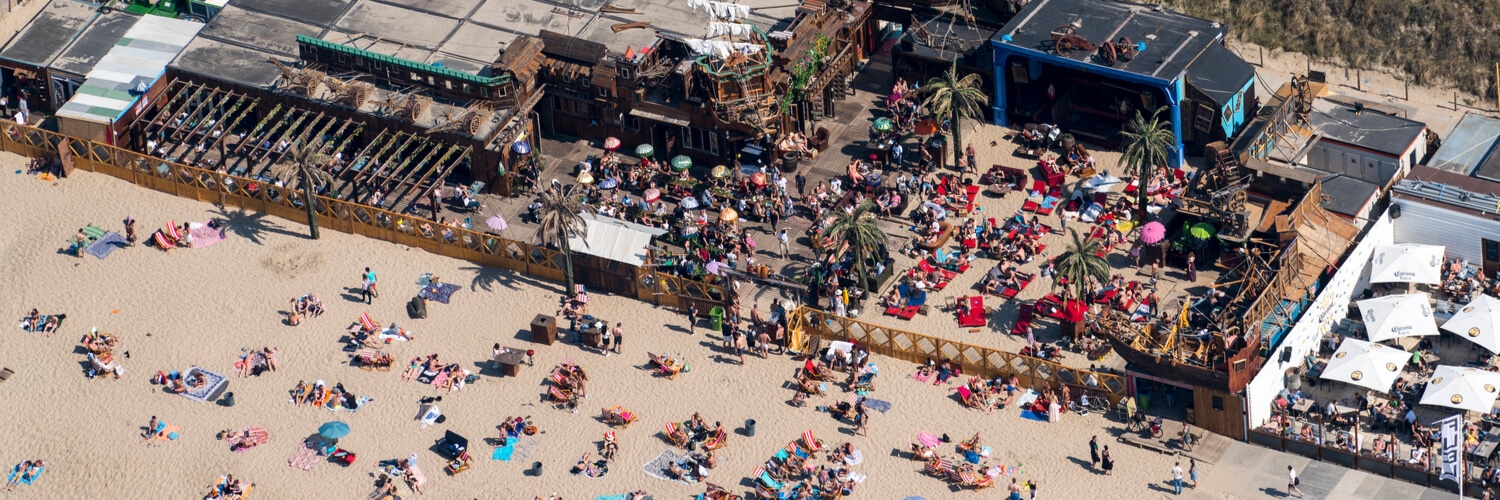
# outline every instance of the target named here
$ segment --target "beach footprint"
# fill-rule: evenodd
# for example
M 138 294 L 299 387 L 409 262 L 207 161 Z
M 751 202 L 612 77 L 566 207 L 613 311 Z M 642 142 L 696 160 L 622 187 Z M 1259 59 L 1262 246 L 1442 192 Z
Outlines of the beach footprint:
M 290 243 L 285 243 L 270 249 L 261 261 L 262 266 L 286 278 L 295 278 L 302 273 L 314 273 L 320 270 L 325 261 L 321 253 L 309 250 Z

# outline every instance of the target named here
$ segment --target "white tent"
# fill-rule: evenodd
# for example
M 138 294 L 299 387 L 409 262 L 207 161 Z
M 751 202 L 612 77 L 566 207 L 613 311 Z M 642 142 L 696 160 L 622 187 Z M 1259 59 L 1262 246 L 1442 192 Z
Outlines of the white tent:
M 1389 283 L 1393 282 L 1437 284 L 1441 284 L 1441 269 L 1445 247 L 1436 245 L 1398 244 L 1377 247 L 1371 256 L 1371 283 Z
M 1324 369 L 1320 378 L 1348 383 L 1382 392 L 1389 392 L 1392 386 L 1399 376 L 1411 354 L 1397 348 L 1350 338 L 1345 338 Z
M 1442 325 L 1441 329 L 1454 333 L 1463 338 L 1481 346 L 1493 353 L 1500 353 L 1500 300 L 1488 295 L 1480 295 L 1477 299 L 1459 309 L 1455 314 Z
M 1500 373 L 1472 368 L 1441 365 L 1436 368 L 1420 401 L 1424 405 L 1443 406 L 1488 414 L 1497 399 L 1497 387 L 1500 387 Z
M 653 237 L 665 234 L 665 230 L 628 222 L 622 220 L 589 213 L 582 214 L 586 227 L 581 231 L 575 232 L 569 236 L 569 247 L 573 251 L 639 267 L 643 265 Z
M 1439 335 L 1427 293 L 1392 295 L 1357 301 L 1370 341 L 1377 342 L 1402 337 Z

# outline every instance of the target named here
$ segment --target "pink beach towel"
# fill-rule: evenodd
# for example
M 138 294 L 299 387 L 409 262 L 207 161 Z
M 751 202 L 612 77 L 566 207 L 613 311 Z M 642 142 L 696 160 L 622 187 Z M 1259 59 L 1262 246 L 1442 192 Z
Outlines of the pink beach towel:
M 934 375 L 930 373 L 924 375 L 922 372 L 918 372 L 913 374 L 912 378 L 919 382 L 927 382 L 932 379 Z
M 310 448 L 305 442 L 299 445 L 299 449 L 289 461 L 289 465 L 295 468 L 306 470 L 311 470 L 320 461 L 317 450 Z
M 202 248 L 225 241 L 226 237 L 224 231 L 209 226 L 205 223 L 190 223 L 190 233 L 192 237 L 191 248 Z
M 432 385 L 440 387 L 447 381 L 450 375 L 449 371 L 441 371 L 433 380 Z

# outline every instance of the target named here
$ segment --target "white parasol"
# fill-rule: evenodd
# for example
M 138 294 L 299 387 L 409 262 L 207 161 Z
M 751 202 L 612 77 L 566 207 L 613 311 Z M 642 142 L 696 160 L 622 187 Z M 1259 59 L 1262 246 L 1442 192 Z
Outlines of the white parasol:
M 1436 245 L 1398 244 L 1377 247 L 1371 256 L 1371 283 L 1389 283 L 1393 282 L 1437 284 L 1441 283 L 1441 269 L 1445 247 Z
M 1372 389 L 1381 392 L 1389 392 L 1410 356 L 1408 352 L 1389 346 L 1350 338 L 1346 338 L 1329 360 L 1320 377 L 1327 380 L 1334 380 Z
M 1477 299 L 1464 306 L 1442 325 L 1441 329 L 1454 333 L 1463 338 L 1481 346 L 1493 353 L 1500 353 L 1500 300 L 1488 295 L 1480 295 Z
M 1466 367 L 1459 367 L 1440 365 L 1435 370 L 1421 399 L 1420 404 L 1447 407 L 1488 414 L 1497 399 L 1497 387 L 1500 387 L 1500 373 Z
M 1426 293 L 1392 295 L 1357 301 L 1370 341 L 1377 342 L 1403 337 L 1439 335 L 1430 303 Z

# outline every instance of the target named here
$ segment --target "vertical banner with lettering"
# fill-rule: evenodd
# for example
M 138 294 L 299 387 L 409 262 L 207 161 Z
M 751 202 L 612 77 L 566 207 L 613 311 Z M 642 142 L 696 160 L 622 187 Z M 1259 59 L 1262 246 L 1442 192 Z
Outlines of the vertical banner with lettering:
M 1454 415 L 1438 421 L 1441 443 L 1442 467 L 1440 478 L 1452 480 L 1462 485 L 1465 475 L 1462 471 L 1461 458 L 1463 439 L 1463 421 L 1460 415 Z

